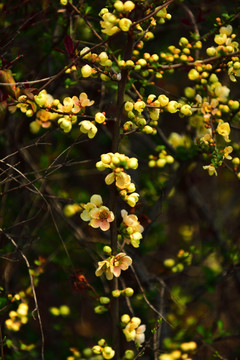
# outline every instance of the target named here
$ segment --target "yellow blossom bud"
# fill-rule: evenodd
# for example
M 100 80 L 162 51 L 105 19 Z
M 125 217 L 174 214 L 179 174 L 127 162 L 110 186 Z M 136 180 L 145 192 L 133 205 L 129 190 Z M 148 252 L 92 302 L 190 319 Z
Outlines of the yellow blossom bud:
M 105 359 L 112 359 L 114 357 L 115 353 L 115 352 L 111 347 L 107 346 L 105 346 L 102 351 L 102 355 L 104 358 Z
M 124 106 L 125 110 L 128 112 L 133 110 L 133 103 L 129 101 L 127 101 Z
M 91 66 L 87 65 L 84 65 L 81 69 L 82 76 L 85 78 L 89 77 L 91 76 L 93 68 L 92 70 Z
M 102 350 L 101 346 L 97 345 L 93 346 L 92 350 L 94 354 L 101 354 Z
M 197 346 L 196 342 L 192 341 L 190 342 L 182 343 L 181 346 L 180 346 L 183 351 L 191 351 L 196 349 L 197 347 Z
M 122 18 L 119 22 L 119 24 L 118 24 L 121 30 L 125 32 L 129 31 L 130 28 L 132 24 L 132 21 L 130 19 L 126 18 Z
M 131 1 L 127 1 L 123 4 L 124 8 L 124 12 L 128 12 L 132 11 L 135 7 L 135 4 Z
M 128 360 L 132 360 L 135 356 L 135 354 L 133 350 L 126 350 L 124 354 L 124 359 Z
M 173 100 L 174 101 L 170 101 L 167 106 L 167 111 L 171 113 L 176 113 L 178 110 L 178 104 L 177 102 Z
M 169 98 L 166 96 L 162 94 L 162 96 L 161 94 L 158 98 L 158 100 L 160 104 L 160 106 L 164 107 L 167 106 L 168 102 L 169 104 Z
M 129 323 L 131 319 L 129 315 L 127 314 L 125 314 L 121 316 L 121 322 L 125 324 Z
M 174 158 L 170 155 L 167 155 L 165 158 L 167 162 L 167 163 L 172 164 L 174 162 Z
M 232 163 L 235 165 L 239 165 L 240 163 L 240 159 L 237 157 L 236 157 L 232 159 Z
M 134 109 L 140 113 L 143 111 L 146 105 L 143 101 L 137 101 L 134 105 Z
M 29 124 L 30 131 L 34 134 L 38 133 L 40 131 L 41 127 L 42 126 L 38 123 L 40 122 L 34 121 Z
M 192 115 L 191 106 L 190 106 L 186 104 L 182 106 L 180 110 L 180 111 L 183 115 L 188 116 Z
M 196 92 L 194 88 L 188 87 L 184 89 L 185 96 L 189 98 L 193 98 L 195 96 Z
M 193 81 L 199 79 L 199 72 L 195 69 L 191 69 L 188 74 L 188 78 Z
M 162 158 L 160 160 L 159 158 L 156 162 L 156 165 L 161 168 L 165 166 L 166 164 L 166 159 Z
M 175 260 L 171 258 L 167 259 L 165 259 L 163 263 L 165 267 L 171 268 L 171 267 L 175 265 Z
M 144 127 L 142 131 L 146 134 L 152 134 L 153 130 L 153 128 L 151 126 L 148 125 L 144 126 Z
M 100 297 L 99 300 L 102 305 L 105 305 L 109 303 L 110 301 L 111 300 L 107 297 Z
M 100 124 L 104 122 L 106 118 L 104 114 L 100 112 L 99 112 L 95 114 L 95 121 Z
M 127 297 L 130 297 L 134 294 L 134 290 L 131 288 L 126 288 L 125 287 L 124 292 Z
M 113 290 L 112 292 L 112 296 L 115 297 L 119 297 L 121 295 L 121 291 L 117 289 L 118 290 Z
M 128 167 L 132 169 L 137 169 L 138 165 L 138 159 L 136 158 L 130 158 L 127 162 Z
M 115 9 L 119 12 L 122 12 L 124 10 L 124 6 L 122 1 L 116 1 L 114 4 Z

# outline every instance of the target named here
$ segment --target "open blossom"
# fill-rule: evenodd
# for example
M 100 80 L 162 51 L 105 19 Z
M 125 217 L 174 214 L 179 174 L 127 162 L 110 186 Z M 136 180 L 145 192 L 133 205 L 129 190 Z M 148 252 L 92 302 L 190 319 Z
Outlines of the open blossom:
M 224 137 L 224 139 L 226 142 L 230 142 L 231 140 L 229 139 L 230 129 L 229 123 L 225 122 L 219 122 L 219 123 L 216 130 L 220 135 Z
M 97 127 L 91 122 L 87 120 L 84 120 L 79 123 L 80 127 L 80 131 L 83 133 L 87 134 L 90 139 L 91 139 L 96 135 L 97 131 Z
M 79 99 L 77 96 L 73 96 L 72 98 L 73 104 L 72 112 L 75 113 L 81 112 L 80 111 L 81 109 L 94 104 L 94 101 L 92 100 L 90 101 L 86 93 L 82 93 L 79 95 Z
M 101 230 L 106 231 L 110 228 L 110 224 L 108 224 L 114 220 L 114 216 L 113 212 L 109 210 L 106 206 L 102 206 L 99 208 L 95 208 L 90 211 L 91 220 L 89 224 L 91 226 L 94 228 L 96 228 L 100 227 Z
M 132 259 L 124 253 L 120 253 L 115 256 L 111 255 L 110 257 L 105 260 L 98 262 L 98 267 L 95 273 L 96 276 L 101 276 L 104 272 L 106 276 L 107 280 L 112 280 L 113 276 L 118 277 L 120 276 L 122 270 L 127 270 L 128 268 L 132 263 Z
M 95 208 L 101 206 L 103 203 L 101 195 L 95 194 L 90 198 L 90 202 L 87 202 L 89 203 L 83 205 L 84 210 L 80 215 L 81 219 L 85 221 L 90 221 L 91 219 L 90 211 Z
M 127 341 L 136 341 L 134 342 L 140 345 L 145 341 L 145 335 L 144 333 L 146 329 L 146 326 L 142 324 L 141 326 L 141 319 L 137 317 L 133 317 L 128 323 L 124 329 L 123 328 L 123 332 L 125 336 Z
M 89 221 L 89 225 L 93 227 L 94 228 L 98 228 L 99 226 L 101 230 L 106 231 L 110 228 L 110 224 L 108 224 L 114 220 L 114 216 L 113 212 L 109 210 L 106 206 L 102 206 L 102 199 L 100 195 L 96 194 L 95 194 L 90 198 L 90 202 L 81 206 L 84 208 L 84 209 L 80 216 L 82 220 L 87 221 Z
M 210 176 L 215 175 L 217 176 L 217 172 L 215 168 L 212 164 L 204 166 L 203 167 L 204 170 L 208 170 L 208 172 Z
M 131 177 L 123 171 L 118 171 L 120 172 L 114 171 L 106 176 L 105 181 L 107 185 L 108 185 L 112 184 L 115 180 L 116 186 L 120 189 L 125 189 L 130 185 L 131 181 Z
M 231 146 L 226 146 L 228 147 L 224 148 L 223 153 L 224 151 L 224 158 L 225 158 L 229 160 L 233 159 L 231 158 L 233 157 L 228 154 L 232 153 L 233 149 L 233 147 Z

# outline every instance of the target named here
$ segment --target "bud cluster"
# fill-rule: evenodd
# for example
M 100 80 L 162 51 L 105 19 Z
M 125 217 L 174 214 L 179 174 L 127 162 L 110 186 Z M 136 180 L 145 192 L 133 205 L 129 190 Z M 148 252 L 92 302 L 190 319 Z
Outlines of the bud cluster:
M 113 358 L 115 354 L 115 352 L 111 347 L 107 345 L 107 343 L 105 339 L 101 339 L 98 341 L 98 345 L 96 345 L 92 347 L 92 351 L 93 353 L 98 355 L 102 355 L 103 358 L 108 360 Z
M 119 240 L 123 240 L 125 243 L 130 244 L 130 242 L 133 247 L 137 248 L 139 247 L 140 241 L 142 238 L 142 233 L 144 229 L 142 225 L 140 223 L 137 216 L 133 214 L 129 215 L 128 214 L 126 210 L 121 210 L 121 213 L 123 220 L 120 226 L 119 233 L 120 231 L 119 237 L 118 235 Z
M 174 158 L 170 155 L 167 154 L 167 151 L 166 151 L 164 146 L 159 146 L 155 149 L 158 153 L 158 156 L 150 155 L 149 156 L 149 164 L 148 162 L 149 167 L 158 167 L 162 168 L 167 164 L 171 164 L 174 162 Z
M 28 321 L 28 304 L 24 302 L 21 302 L 18 307 L 16 311 L 13 311 L 13 310 L 9 312 L 9 317 L 5 322 L 5 324 L 8 329 L 8 330 L 15 331 L 19 331 L 22 325 L 27 323 Z
M 123 169 L 137 169 L 138 165 L 138 160 L 135 158 L 130 158 L 124 154 L 114 153 L 101 154 L 101 161 L 97 162 L 96 166 L 99 171 L 103 171 L 106 169 L 110 169 L 113 171 L 105 177 L 105 182 L 108 186 L 114 183 L 119 191 L 120 196 L 132 207 L 134 207 L 139 198 L 139 194 L 135 192 L 136 188 L 134 183 L 131 182 L 131 177 Z
M 194 354 L 194 352 L 197 348 L 197 346 L 196 342 L 192 341 L 189 342 L 181 343 L 179 348 L 170 352 L 171 353 L 162 353 L 158 358 L 158 360 L 174 360 L 179 359 L 192 360 L 192 358 L 189 353 Z

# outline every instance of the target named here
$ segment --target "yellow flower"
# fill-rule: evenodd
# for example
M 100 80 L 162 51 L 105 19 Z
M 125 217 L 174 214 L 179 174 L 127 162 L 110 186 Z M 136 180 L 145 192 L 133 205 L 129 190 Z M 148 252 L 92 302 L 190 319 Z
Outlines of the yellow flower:
M 232 146 L 228 146 L 223 150 L 224 152 L 224 158 L 225 158 L 229 160 L 233 159 L 232 158 L 232 156 L 228 155 L 233 151 L 233 147 Z
M 106 176 L 105 181 L 107 185 L 111 185 L 115 180 L 116 186 L 120 189 L 125 189 L 130 185 L 131 181 L 131 177 L 123 171 L 118 172 L 114 171 Z
M 221 121 L 218 125 L 216 130 L 220 135 L 224 137 L 224 139 L 226 142 L 230 142 L 231 140 L 229 139 L 230 129 L 229 123 Z
M 123 330 L 123 332 L 125 336 L 127 341 L 136 341 L 134 342 L 140 345 L 145 341 L 145 335 L 144 333 L 146 329 L 146 326 L 144 325 L 140 325 L 141 323 L 141 319 L 137 317 L 133 317 Z
M 104 122 L 106 118 L 104 113 L 99 112 L 95 114 L 95 121 L 100 124 L 103 123 L 104 123 Z
M 81 132 L 86 134 L 87 132 L 88 137 L 91 139 L 96 135 L 97 131 L 97 129 L 95 125 L 91 122 L 87 120 L 84 120 L 79 123 L 80 127 L 80 130 Z
M 132 24 L 132 21 L 130 19 L 126 18 L 122 18 L 119 22 L 119 26 L 121 30 L 125 32 L 129 31 L 130 28 Z
M 210 165 L 204 166 L 203 165 L 203 169 L 208 170 L 208 172 L 210 176 L 215 175 L 217 176 L 217 172 L 215 168 L 211 163 Z
M 102 350 L 102 355 L 104 359 L 112 359 L 114 357 L 115 353 L 115 352 L 111 347 L 107 346 L 105 346 Z

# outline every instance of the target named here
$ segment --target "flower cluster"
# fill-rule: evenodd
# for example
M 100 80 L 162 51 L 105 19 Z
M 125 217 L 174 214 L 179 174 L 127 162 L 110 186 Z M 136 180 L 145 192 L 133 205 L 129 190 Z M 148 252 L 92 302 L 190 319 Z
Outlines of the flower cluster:
M 133 341 L 137 344 L 140 345 L 145 341 L 145 335 L 144 333 L 146 329 L 146 326 L 142 324 L 141 326 L 141 319 L 137 317 L 135 317 L 129 318 L 131 317 L 127 314 L 123 314 L 121 318 L 122 325 L 124 326 L 123 332 L 128 342 Z
M 130 101 L 126 102 L 124 107 L 126 112 L 129 119 L 125 124 L 123 128 L 125 132 L 129 131 L 133 129 L 137 129 L 142 132 L 148 134 L 156 135 L 157 131 L 155 128 L 158 124 L 158 121 L 161 113 L 164 112 L 174 113 L 179 112 L 180 116 L 188 116 L 192 115 L 191 105 L 186 104 L 182 104 L 174 100 L 170 100 L 166 95 L 162 94 L 157 97 L 156 95 L 150 94 L 145 103 L 143 100 L 139 99 L 134 103 Z M 143 112 L 146 107 L 148 111 L 148 116 L 143 116 Z M 148 121 L 144 118 L 148 117 L 150 119 Z
M 30 100 L 26 95 L 22 95 L 18 98 L 18 102 L 15 107 L 18 108 L 29 117 L 32 117 L 36 113 L 36 120 L 30 123 L 30 128 L 33 133 L 37 133 L 41 127 L 45 128 L 49 128 L 53 122 L 57 122 L 61 129 L 66 133 L 70 132 L 73 124 L 77 123 L 77 114 L 83 115 L 86 107 L 92 106 L 95 102 L 89 100 L 87 94 L 83 92 L 79 96 L 67 97 L 64 98 L 62 104 L 58 99 L 54 99 L 51 95 L 46 92 L 46 90 L 41 90 L 39 94 L 34 96 L 34 100 Z M 89 138 L 94 137 L 97 131 L 97 129 L 93 122 L 86 120 L 79 123 L 81 132 L 88 134 Z
M 105 273 L 107 280 L 112 280 L 113 276 L 118 277 L 120 276 L 122 270 L 127 270 L 128 268 L 132 263 L 132 259 L 124 253 L 119 253 L 119 254 L 110 256 L 106 259 L 102 261 L 98 262 L 98 267 L 95 273 L 97 275 L 95 276 L 100 276 L 104 273 Z
M 164 353 L 160 355 L 158 359 L 161 360 L 174 360 L 181 359 L 192 360 L 192 359 L 189 354 L 189 353 L 193 353 L 196 350 L 197 346 L 196 342 L 192 341 L 188 342 L 186 342 L 181 344 L 179 349 L 174 350 L 169 353 Z
M 174 258 L 169 258 L 165 259 L 163 263 L 166 268 L 171 269 L 172 272 L 174 273 L 183 271 L 185 267 L 191 265 L 192 261 L 192 253 L 188 252 L 190 251 L 185 251 L 182 249 L 178 252 L 176 261 Z
M 179 41 L 179 47 L 173 46 L 175 45 L 170 45 L 167 52 L 162 52 L 161 51 L 160 56 L 164 64 L 172 64 L 176 62 L 181 62 L 185 63 L 186 62 L 193 61 L 194 59 L 191 53 L 192 49 L 201 49 L 202 45 L 201 41 L 197 41 L 193 46 L 186 37 L 181 37 Z
M 89 221 L 89 225 L 94 228 L 98 228 L 99 226 L 102 231 L 106 231 L 109 230 L 111 221 L 114 221 L 114 216 L 113 212 L 108 209 L 107 207 L 102 205 L 103 204 L 102 197 L 99 195 L 95 194 L 90 198 L 90 202 L 87 202 L 89 203 L 81 205 L 84 209 L 82 213 L 80 215 L 81 219 L 85 221 Z
M 102 171 L 106 169 L 110 169 L 113 171 L 105 177 L 105 182 L 108 186 L 114 183 L 119 191 L 120 195 L 131 207 L 135 206 L 138 200 L 139 194 L 135 192 L 136 188 L 134 183 L 131 182 L 131 177 L 123 169 L 137 169 L 138 165 L 138 160 L 135 158 L 130 158 L 124 154 L 116 153 L 101 154 L 101 161 L 97 162 L 96 166 L 99 171 Z
M 233 29 L 231 25 L 226 25 L 228 26 L 221 26 L 219 29 L 219 33 L 215 35 L 214 40 L 214 41 L 216 45 L 211 47 L 207 48 L 206 52 L 208 56 L 212 57 L 213 56 L 219 56 L 223 53 L 230 54 L 238 50 L 239 45 L 237 41 L 233 40 L 236 38 L 236 34 L 233 33 Z
M 10 330 L 15 331 L 19 331 L 21 326 L 22 325 L 27 323 L 28 321 L 28 316 L 27 318 L 28 312 L 28 304 L 23 302 L 21 303 L 20 303 L 16 311 L 10 311 L 9 316 L 9 320 L 8 318 L 5 322 L 6 327 Z
M 109 12 L 108 8 L 103 8 L 100 13 L 99 15 L 102 17 L 102 21 L 100 21 L 100 24 L 102 28 L 102 32 L 108 35 L 109 36 L 111 36 L 120 31 L 127 32 L 128 32 L 132 24 L 132 21 L 128 18 L 123 16 L 122 13 L 129 13 L 135 8 L 135 4 L 131 1 L 125 1 L 127 2 L 123 3 L 120 1 L 116 1 L 114 5 L 115 9 L 114 13 Z
M 166 151 L 164 146 L 160 146 L 156 148 L 157 153 L 158 151 L 158 156 L 150 155 L 149 158 L 149 164 L 148 162 L 149 167 L 158 167 L 162 168 L 167 164 L 171 164 L 174 162 L 174 158 L 170 155 L 167 154 L 167 151 Z
M 128 212 L 125 210 L 121 210 L 121 213 L 123 220 L 120 227 L 120 233 L 119 237 L 125 242 L 132 245 L 133 247 L 138 248 L 140 243 L 140 241 L 142 238 L 142 233 L 144 229 L 142 225 L 140 224 L 137 216 L 132 214 L 128 216 Z
M 98 355 L 102 355 L 103 358 L 108 360 L 113 358 L 115 354 L 115 351 L 109 346 L 107 344 L 105 339 L 101 339 L 98 341 L 98 345 L 96 345 L 92 347 L 92 351 L 93 353 Z

